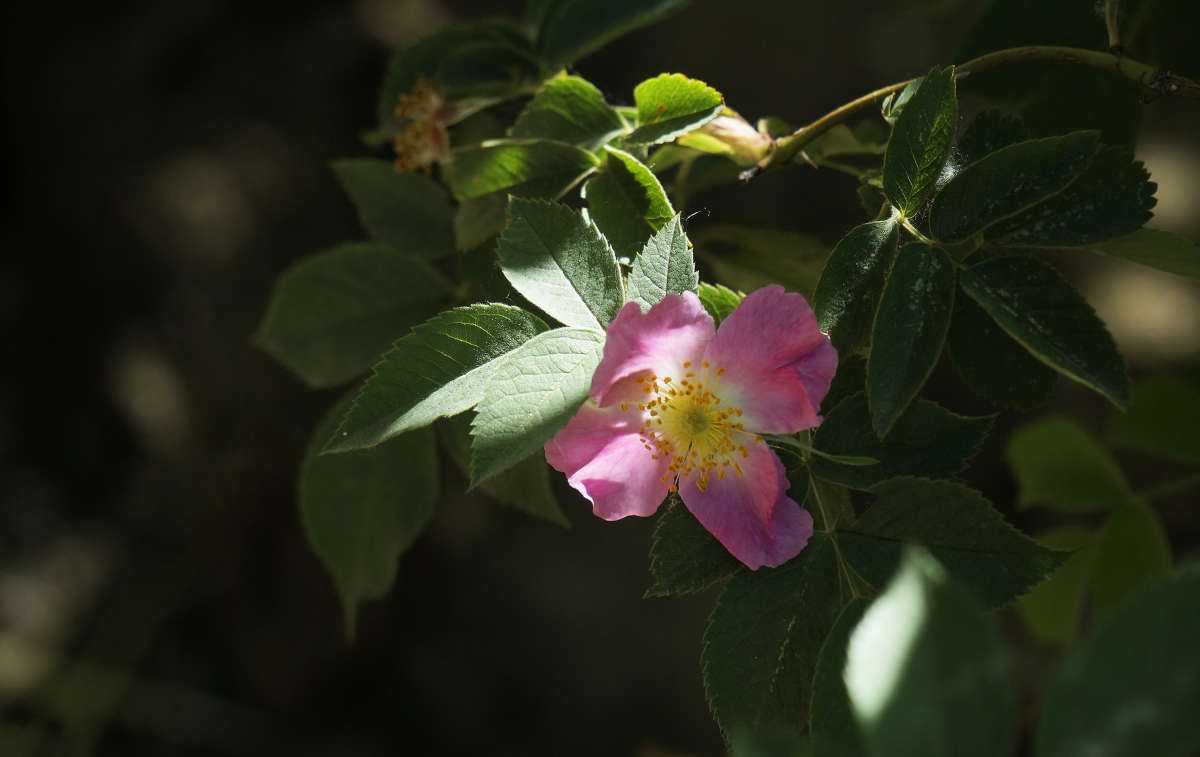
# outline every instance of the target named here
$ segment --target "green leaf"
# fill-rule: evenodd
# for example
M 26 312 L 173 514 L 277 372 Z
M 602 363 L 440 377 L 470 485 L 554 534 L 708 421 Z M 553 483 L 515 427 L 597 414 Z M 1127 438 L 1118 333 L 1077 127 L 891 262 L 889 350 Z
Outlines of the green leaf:
M 959 376 L 972 392 L 996 406 L 1030 410 L 1042 403 L 1055 385 L 1057 374 L 1031 355 L 992 320 L 969 296 L 956 296 L 954 313 L 946 344 L 947 355 Z
M 928 549 L 946 568 L 953 577 L 974 592 L 989 608 L 1005 605 L 1059 568 L 1067 556 L 1044 548 L 1008 524 L 981 493 L 959 483 L 906 477 L 883 482 L 875 487 L 876 501 L 856 522 L 837 536 L 844 556 L 865 579 L 881 587 L 898 564 L 904 543 L 917 543 Z
M 1180 378 L 1165 375 L 1146 378 L 1134 384 L 1128 413 L 1112 417 L 1108 438 L 1118 446 L 1185 463 L 1200 463 L 1200 387 Z
M 846 664 L 846 653 L 850 637 L 869 606 L 868 599 L 856 598 L 845 606 L 819 652 L 813 681 L 812 704 L 810 711 L 810 731 L 815 755 L 819 757 L 861 757 L 865 751 L 862 736 L 852 710 L 843 674 Z
M 332 577 L 343 603 L 348 636 L 354 637 L 357 609 L 364 601 L 384 596 L 395 580 L 398 557 L 410 547 L 432 518 L 439 487 L 435 440 L 429 431 L 413 431 L 374 449 L 333 456 L 319 454 L 349 405 L 349 394 L 330 409 L 313 434 L 302 464 L 299 485 L 299 506 L 308 541 Z
M 471 427 L 472 441 L 471 478 L 473 487 L 505 471 L 535 452 L 540 453 L 543 445 L 568 422 L 586 398 L 592 375 L 601 358 L 604 340 L 604 333 L 580 328 L 559 328 L 539 334 L 511 353 L 490 372 Z
M 1017 505 L 1021 510 L 1041 504 L 1063 513 L 1082 513 L 1111 509 L 1128 502 L 1133 493 L 1115 460 L 1095 439 L 1072 421 L 1060 417 L 1024 425 L 1009 438 L 1007 457 L 1018 483 Z
M 634 261 L 628 279 L 628 290 L 629 300 L 637 303 L 645 309 L 658 303 L 669 293 L 681 294 L 686 291 L 696 292 L 699 282 L 691 250 L 683 230 L 681 220 L 678 214 L 650 239 Z
M 688 0 L 607 0 L 603 2 L 588 0 L 555 0 L 545 13 L 538 38 L 538 45 L 544 58 L 553 65 L 565 65 L 586 56 L 616 39 L 645 26 L 659 22 L 686 6 Z
M 1094 544 L 1095 536 L 1090 530 L 1072 526 L 1063 526 L 1043 532 L 1037 539 L 1040 544 L 1052 549 L 1073 552 L 1067 560 L 1050 578 L 1034 587 L 1030 592 L 1018 600 L 1017 607 L 1033 636 L 1047 642 L 1062 645 L 1070 644 L 1075 640 L 1081 619 L 1085 594 L 1096 552 Z
M 1124 148 L 1104 147 L 1098 152 L 1085 171 L 1065 189 L 1049 199 L 995 224 L 985 235 L 1005 246 L 1036 246 L 1059 247 L 1082 246 L 1135 232 L 1150 220 L 1156 200 L 1154 196 L 1157 185 L 1149 180 L 1149 174 L 1141 161 L 1134 161 L 1132 151 Z
M 714 285 L 702 282 L 698 286 L 697 293 L 702 305 L 718 326 L 741 302 L 744 298 L 745 294 L 730 289 L 722 285 Z
M 453 211 L 445 191 L 438 183 L 420 174 L 397 172 L 390 162 L 371 159 L 334 160 L 332 167 L 350 198 L 358 209 L 362 224 L 371 237 L 409 255 L 427 259 L 435 259 L 454 253 Z
M 873 425 L 878 436 L 883 439 L 923 386 L 939 359 L 950 323 L 956 286 L 954 265 L 943 250 L 915 243 L 904 246 L 899 252 L 878 307 L 873 326 L 867 372 L 867 389 Z
M 634 98 L 637 109 L 638 128 L 625 138 L 629 144 L 657 144 L 671 141 L 684 134 L 702 126 L 717 116 L 724 107 L 724 98 L 720 93 L 703 82 L 677 74 L 663 74 L 642 82 L 634 89 Z
M 1089 250 L 1179 275 L 1200 279 L 1200 244 L 1168 232 L 1155 229 L 1144 228 L 1126 236 L 1094 243 L 1086 246 Z
M 744 571 L 744 567 L 699 522 L 677 498 L 673 497 L 669 506 L 658 517 L 651 540 L 650 555 L 651 583 L 644 594 L 646 598 L 687 595 L 703 591 Z
M 959 140 L 955 152 L 955 163 L 960 166 L 967 166 L 1002 148 L 1029 139 L 1028 132 L 1021 118 L 993 109 L 981 112 L 972 121 Z
M 825 416 L 834 408 L 849 396 L 865 391 L 867 360 L 859 355 L 852 355 L 845 357 L 839 355 L 838 366 L 829 390 L 822 404 L 821 411 Z
M 508 196 L 501 191 L 472 199 L 464 200 L 456 209 L 454 223 L 455 246 L 460 251 L 468 251 L 478 248 L 501 232 L 507 222 Z
M 602 170 L 590 179 L 584 187 L 584 196 L 588 204 L 589 216 L 612 245 L 618 256 L 632 261 L 653 235 L 672 220 L 675 213 L 665 191 L 654 173 L 629 153 L 610 147 L 605 147 L 606 157 Z
M 526 106 L 508 132 L 512 138 L 546 139 L 575 145 L 594 151 L 625 128 L 624 122 L 613 108 L 607 104 L 601 91 L 583 78 L 575 76 L 560 76 L 546 82 L 542 88 Z
M 535 456 L 526 459 L 508 470 L 481 484 L 479 488 L 487 495 L 501 504 L 564 528 L 571 528 L 551 487 L 549 469 L 544 459 Z M 439 425 L 439 434 L 444 447 L 463 474 L 469 476 L 470 460 L 470 419 L 465 415 L 459 415 Z
M 443 305 L 451 295 L 450 283 L 420 259 L 411 258 L 383 245 L 362 243 L 343 245 L 302 259 L 283 273 L 273 289 L 271 301 L 254 338 L 259 346 L 313 387 L 333 386 L 349 380 L 366 370 L 388 346 L 412 324 Z
M 955 89 L 955 70 L 953 66 L 935 70 L 926 75 L 897 118 L 883 161 L 883 188 L 891 203 L 905 216 L 912 216 L 920 209 L 937 181 L 950 154 L 957 123 L 957 105 Z
M 853 522 L 856 516 L 849 488 L 809 475 L 808 480 L 808 492 L 805 502 L 814 519 L 814 528 L 824 531 L 833 531 L 840 526 Z M 797 486 L 793 485 L 792 490 L 793 496 L 797 491 Z
M 926 552 L 911 548 L 883 594 L 873 603 L 851 635 L 847 650 L 844 677 L 851 706 L 870 754 L 876 757 L 948 757 L 955 755 L 1010 757 L 1016 731 L 1016 707 L 1009 680 L 1007 654 L 993 622 L 969 595 L 947 579 L 946 571 Z
M 428 425 L 438 418 L 452 416 L 470 409 L 483 397 L 484 384 L 497 359 L 511 352 L 548 327 L 539 318 L 521 309 L 501 304 L 478 304 L 446 311 L 415 327 L 410 334 L 398 340 L 375 367 L 355 399 L 337 433 L 330 441 L 328 452 L 342 452 L 376 445 L 400 433 Z
M 810 295 L 815 288 L 822 268 L 829 255 L 829 248 L 815 236 L 779 229 L 727 224 L 702 226 L 693 236 L 701 260 L 714 275 L 729 286 L 743 291 L 750 292 L 771 284 L 780 284 L 788 290 Z
M 834 248 L 822 273 L 814 295 L 814 309 L 822 331 L 826 332 L 841 355 L 848 355 L 868 345 L 875 313 L 896 256 L 898 227 L 893 218 L 859 225 L 850 231 Z
M 705 631 L 702 655 L 703 677 L 710 707 L 724 733 L 729 734 L 740 727 L 755 729 L 778 728 L 800 731 L 810 700 L 810 687 L 820 647 L 846 601 L 839 579 L 835 548 L 828 536 L 815 532 L 805 550 L 790 562 L 778 568 L 742 573 L 729 582 L 717 601 Z
M 1037 732 L 1037 754 L 1041 757 L 1135 757 L 1146 755 L 1186 757 L 1200 748 L 1200 650 L 1200 572 L 1194 567 L 1145 591 L 1098 628 L 1093 636 L 1077 646 L 1063 663 L 1047 693 Z
M 612 249 L 594 226 L 578 212 L 564 205 L 545 201 L 512 198 L 509 208 L 509 222 L 498 241 L 497 252 L 503 274 L 517 291 L 542 310 L 565 325 L 601 329 L 611 321 L 624 302 L 620 271 Z
M 598 167 L 598 160 L 592 153 L 572 145 L 546 140 L 494 140 L 477 146 L 455 150 L 447 163 L 443 164 L 444 178 L 458 199 L 472 199 L 494 192 L 505 191 L 516 196 L 555 198 Z
M 962 241 L 982 231 L 991 236 L 990 227 L 1011 218 L 1060 193 L 1083 174 L 1100 148 L 1099 132 L 1081 131 L 1065 135 L 1016 143 L 1003 148 L 966 167 L 943 186 L 934 199 L 930 211 L 930 230 L 935 238 L 951 242 Z
M 1132 499 L 1111 514 L 1100 536 L 1091 576 L 1092 606 L 1098 617 L 1102 617 L 1122 604 L 1146 584 L 1170 573 L 1172 561 L 1170 548 L 1162 522 L 1149 504 L 1140 499 Z
M 958 473 L 976 452 L 991 429 L 995 417 L 969 417 L 956 414 L 930 401 L 918 399 L 901 416 L 885 440 L 880 441 L 873 430 L 866 395 L 860 392 L 842 401 L 828 414 L 816 433 L 813 445 L 823 453 L 839 455 L 862 455 L 880 461 L 876 466 L 850 466 L 817 457 L 810 464 L 815 475 L 859 490 L 868 490 L 882 481 L 901 475 L 948 477 Z
M 962 271 L 960 281 L 963 291 L 985 310 L 1003 330 L 1039 360 L 1071 379 L 1099 392 L 1123 410 L 1129 401 L 1129 384 L 1124 364 L 1108 331 L 1085 300 L 1052 267 L 1031 258 L 999 256 Z

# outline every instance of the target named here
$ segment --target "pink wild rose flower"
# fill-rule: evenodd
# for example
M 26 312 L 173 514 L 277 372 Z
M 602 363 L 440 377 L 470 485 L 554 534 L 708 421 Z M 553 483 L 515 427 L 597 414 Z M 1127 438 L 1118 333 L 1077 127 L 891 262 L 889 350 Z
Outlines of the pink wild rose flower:
M 716 328 L 695 294 L 669 295 L 644 314 L 636 303 L 627 303 L 609 326 L 602 360 L 594 374 L 587 403 L 545 447 L 548 463 L 568 477 L 568 483 L 592 503 L 595 515 L 606 520 L 653 515 L 670 491 L 678 491 L 684 504 L 706 529 L 749 569 L 780 565 L 802 551 L 812 534 L 812 517 L 787 495 L 789 484 L 782 463 L 759 434 L 788 434 L 816 427 L 821 421 L 818 411 L 837 367 L 837 354 L 803 296 L 770 285 L 752 293 Z

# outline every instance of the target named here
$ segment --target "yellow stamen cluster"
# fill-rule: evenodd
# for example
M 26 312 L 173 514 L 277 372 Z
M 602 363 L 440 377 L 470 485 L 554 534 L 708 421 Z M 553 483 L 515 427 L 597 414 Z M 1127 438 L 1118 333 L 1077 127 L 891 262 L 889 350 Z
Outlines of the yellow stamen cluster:
M 681 378 L 651 374 L 638 379 L 644 400 L 636 404 L 644 418 L 638 434 L 644 446 L 656 460 L 666 458 L 670 461 L 663 479 L 675 491 L 681 477 L 696 476 L 697 487 L 704 492 L 714 476 L 720 481 L 730 474 L 740 477 L 745 474 L 740 462 L 749 455 L 746 444 L 763 443 L 761 438 L 745 430 L 741 419 L 743 411 L 738 407 L 723 403 L 719 393 L 723 368 L 713 368 L 706 360 L 700 365 L 698 376 L 689 360 L 682 363 Z M 622 409 L 629 409 L 629 403 L 622 403 Z

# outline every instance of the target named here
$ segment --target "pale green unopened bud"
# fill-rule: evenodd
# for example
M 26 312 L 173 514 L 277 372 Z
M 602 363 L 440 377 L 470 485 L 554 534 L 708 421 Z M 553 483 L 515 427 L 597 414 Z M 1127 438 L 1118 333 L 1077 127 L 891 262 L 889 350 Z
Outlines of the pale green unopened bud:
M 747 167 L 757 164 L 769 153 L 772 146 L 772 139 L 767 135 L 761 133 L 739 115 L 727 109 L 724 113 L 706 124 L 701 128 L 683 136 L 678 141 L 681 145 L 708 153 L 725 155 L 742 167 Z

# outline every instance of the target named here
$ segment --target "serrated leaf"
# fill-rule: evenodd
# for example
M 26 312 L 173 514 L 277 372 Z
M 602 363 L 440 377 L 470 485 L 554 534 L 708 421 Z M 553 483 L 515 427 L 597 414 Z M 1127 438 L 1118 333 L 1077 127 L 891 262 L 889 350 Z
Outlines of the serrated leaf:
M 809 474 L 806 502 L 811 503 L 810 512 L 814 520 L 814 528 L 830 532 L 855 520 L 856 516 L 849 489 L 836 483 Z M 800 489 L 793 484 L 792 492 L 796 492 Z M 811 468 L 804 471 L 811 474 Z
M 1156 200 L 1154 196 L 1157 185 L 1149 180 L 1149 175 L 1141 161 L 1134 161 L 1132 151 L 1121 148 L 1102 147 L 1082 174 L 1065 189 L 1049 199 L 997 223 L 985 235 L 1003 246 L 1038 246 L 1057 247 L 1082 246 L 1135 232 L 1150 220 Z
M 1122 259 L 1174 274 L 1200 279 L 1200 244 L 1171 233 L 1155 229 L 1143 228 L 1129 235 L 1086 245 L 1088 249 L 1105 255 Z
M 905 246 L 899 251 L 878 306 L 872 331 L 867 371 L 867 391 L 874 430 L 879 438 L 886 438 L 892 427 L 921 389 L 938 361 L 950 324 L 956 287 L 954 265 L 943 250 L 916 243 Z
M 618 256 L 631 260 L 641 251 L 650 238 L 674 217 L 675 212 L 661 184 L 653 172 L 631 154 L 611 147 L 605 147 L 606 158 L 602 170 L 590 179 L 584 187 L 584 196 L 588 204 L 589 216 L 612 245 Z
M 1014 744 L 1016 707 L 1008 676 L 1008 657 L 993 622 L 972 597 L 946 578 L 946 572 L 926 551 L 910 548 L 884 593 L 870 606 L 851 635 L 847 648 L 844 678 L 852 710 L 862 732 L 868 754 L 877 757 L 948 757 L 959 755 L 1010 757 Z
M 1146 378 L 1133 385 L 1131 406 L 1126 414 L 1114 414 L 1111 420 L 1108 437 L 1114 445 L 1184 463 L 1200 463 L 1200 387 L 1181 378 L 1164 375 Z
M 749 292 L 771 284 L 781 284 L 788 290 L 809 296 L 815 288 L 822 268 L 829 255 L 829 247 L 814 236 L 787 230 L 730 224 L 716 224 L 701 227 L 692 235 L 698 255 L 714 276 L 733 288 Z
M 1025 348 L 1003 331 L 970 297 L 960 295 L 955 298 L 954 313 L 946 344 L 946 352 L 958 375 L 972 392 L 996 406 L 1029 410 L 1043 402 L 1055 385 L 1057 374 L 1028 353 Z
M 897 119 L 883 161 L 883 188 L 891 202 L 904 216 L 911 216 L 919 210 L 934 187 L 950 154 L 957 123 L 957 103 L 955 89 L 955 68 L 951 66 L 932 71 L 922 79 L 920 85 L 907 101 Z
M 624 122 L 613 108 L 608 105 L 599 89 L 580 76 L 562 76 L 547 81 L 520 114 L 508 133 L 514 138 L 547 139 L 579 146 L 594 151 L 625 128 Z
M 1115 460 L 1095 439 L 1072 421 L 1061 418 L 1053 418 L 1022 426 L 1009 438 L 1007 457 L 1018 484 L 1017 507 L 1024 509 L 1037 505 L 1043 505 L 1063 513 L 1084 513 L 1115 508 L 1129 501 L 1133 493 Z
M 899 232 L 895 219 L 889 219 L 860 224 L 840 240 L 831 253 L 816 287 L 813 305 L 821 330 L 828 334 L 841 355 L 848 355 L 866 346 L 870 336 L 875 313 L 896 256 Z
M 484 385 L 497 359 L 511 352 L 548 327 L 541 319 L 519 308 L 501 304 L 479 304 L 449 310 L 414 328 L 410 334 L 398 340 L 382 358 L 357 395 L 343 422 L 329 444 L 328 452 L 342 452 L 376 445 L 400 433 L 428 425 L 438 418 L 452 416 L 470 409 L 482 398 Z
M 859 490 L 868 490 L 882 481 L 901 475 L 948 477 L 958 473 L 974 455 L 992 427 L 994 416 L 970 417 L 956 414 L 930 401 L 918 399 L 901 416 L 885 440 L 880 441 L 873 431 L 866 395 L 859 392 L 839 403 L 826 417 L 815 436 L 814 445 L 820 452 L 841 455 L 855 454 L 873 458 L 880 464 L 869 466 L 849 466 L 821 457 L 815 457 L 810 464 L 815 475 Z
M 942 187 L 934 198 L 930 211 L 930 231 L 935 238 L 950 242 L 963 241 L 980 232 L 990 235 L 991 227 L 1024 212 L 1062 192 L 1085 172 L 1100 147 L 1099 132 L 1081 131 L 1061 136 L 1019 142 L 1000 149 L 961 170 Z
M 1170 574 L 1172 562 L 1170 546 L 1161 520 L 1149 504 L 1139 498 L 1133 498 L 1112 512 L 1099 536 L 1091 576 L 1090 586 L 1093 610 L 1097 617 L 1103 617 L 1121 605 L 1147 584 Z
M 481 246 L 501 232 L 507 222 L 508 197 L 502 191 L 472 199 L 464 200 L 456 209 L 454 223 L 455 246 L 460 251 L 469 251 Z
M 716 285 L 700 282 L 697 293 L 702 305 L 718 326 L 739 304 L 747 296 L 741 292 L 730 289 L 722 285 Z
M 255 334 L 256 344 L 315 388 L 341 384 L 364 372 L 399 335 L 450 299 L 450 282 L 422 261 L 402 254 L 384 245 L 360 243 L 343 245 L 302 259 L 283 273 L 275 285 L 268 308 Z
M 904 543 L 915 543 L 927 548 L 956 580 L 971 590 L 989 607 L 1003 606 L 1051 574 L 1065 560 L 1067 555 L 1047 550 L 1008 524 L 981 493 L 956 482 L 905 477 L 883 482 L 875 487 L 876 502 L 852 525 L 837 536 L 845 558 L 868 582 L 881 587 L 898 565 Z
M 299 506 L 308 541 L 332 577 L 343 603 L 348 636 L 354 636 L 357 611 L 362 602 L 383 596 L 395 581 L 398 557 L 409 548 L 431 519 L 438 494 L 436 446 L 431 432 L 417 430 L 399 437 L 373 449 L 332 456 L 320 454 L 349 405 L 349 394 L 329 410 L 313 434 L 302 463 L 299 485 Z
M 1018 600 L 1016 606 L 1032 634 L 1043 641 L 1063 645 L 1074 642 L 1081 620 L 1084 599 L 1095 556 L 1095 534 L 1087 529 L 1071 526 L 1063 526 L 1038 534 L 1037 541 L 1048 548 L 1073 552 L 1066 562 L 1051 576 Z
M 608 324 L 624 302 L 620 270 L 612 249 L 594 226 L 576 211 L 562 204 L 513 197 L 510 203 L 508 224 L 498 241 L 497 252 L 503 274 L 517 291 L 542 310 L 565 325 L 600 329 Z
M 700 592 L 744 571 L 744 567 L 699 522 L 678 499 L 673 501 L 658 518 L 651 538 L 650 563 L 651 582 L 645 593 L 646 597 L 680 596 Z
M 991 259 L 964 270 L 959 276 L 963 291 L 985 310 L 1002 329 L 1039 360 L 1071 379 L 1098 391 L 1122 410 L 1128 403 L 1129 385 L 1124 364 L 1108 331 L 1082 296 L 1051 267 L 1035 259 L 1017 256 Z
M 657 144 L 667 142 L 702 126 L 716 117 L 724 107 L 724 98 L 720 93 L 703 82 L 677 74 L 663 74 L 640 83 L 634 90 L 634 98 L 637 109 L 638 127 L 624 139 L 630 144 Z
M 493 140 L 476 146 L 455 150 L 448 161 L 443 164 L 444 178 L 457 198 L 461 200 L 481 197 L 490 193 L 503 191 L 523 197 L 556 197 L 597 168 L 598 160 L 592 153 L 569 144 L 547 140 Z
M 553 65 L 564 65 L 586 56 L 615 39 L 648 25 L 657 23 L 685 7 L 689 0 L 607 0 L 603 2 L 588 0 L 555 0 L 543 14 L 538 43 L 543 57 Z
M 960 166 L 967 166 L 1002 148 L 1029 139 L 1028 131 L 1021 118 L 993 109 L 981 112 L 972 121 L 963 134 L 955 148 L 955 162 Z
M 644 309 L 656 304 L 668 294 L 688 291 L 695 292 L 699 283 L 691 249 L 682 227 L 681 218 L 677 215 L 651 238 L 634 261 L 628 277 L 628 300 L 639 303 Z
M 604 333 L 580 328 L 559 328 L 539 334 L 511 353 L 490 372 L 471 429 L 472 440 L 471 479 L 474 487 L 508 469 L 532 454 L 541 452 L 543 445 L 568 422 L 586 398 L 592 376 L 601 358 L 604 340 Z
M 1046 695 L 1036 737 L 1038 756 L 1047 757 L 1138 757 L 1149 755 L 1184 757 L 1200 750 L 1200 720 L 1194 715 L 1200 708 L 1200 617 L 1200 571 L 1194 566 L 1142 593 L 1098 628 L 1093 636 L 1077 645 L 1061 666 Z
M 846 665 L 846 653 L 850 637 L 870 604 L 867 599 L 855 598 L 845 606 L 820 649 L 813 681 L 812 704 L 810 711 L 809 726 L 814 753 L 818 757 L 861 757 L 865 751 L 863 738 L 853 713 L 843 673 Z
M 854 394 L 865 391 L 866 375 L 866 359 L 859 355 L 851 355 L 844 358 L 839 354 L 839 361 L 835 375 L 821 407 L 821 412 L 826 415 L 846 398 Z
M 331 165 L 347 193 L 357 208 L 363 226 L 372 238 L 389 245 L 402 253 L 426 259 L 435 259 L 454 253 L 453 211 L 445 191 L 437 182 L 421 174 L 397 172 L 390 162 L 371 159 L 335 160 Z
M 810 687 L 819 649 L 846 600 L 842 592 L 835 552 L 829 536 L 815 532 L 805 550 L 782 567 L 741 574 L 730 581 L 720 596 L 706 627 L 702 654 L 703 678 L 711 710 L 726 735 L 740 727 L 800 730 L 810 701 Z

